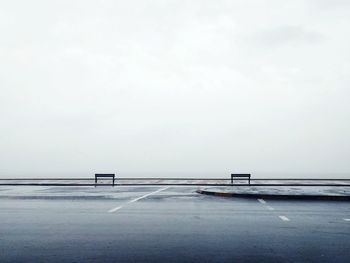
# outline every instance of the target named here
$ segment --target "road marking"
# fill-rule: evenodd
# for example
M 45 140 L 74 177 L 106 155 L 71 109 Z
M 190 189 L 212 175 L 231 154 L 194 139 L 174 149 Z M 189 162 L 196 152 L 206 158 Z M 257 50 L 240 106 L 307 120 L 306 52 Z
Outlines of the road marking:
M 131 203 L 133 203 L 145 198 L 149 196 L 160 192 L 165 190 L 169 188 L 169 186 L 164 188 L 159 189 L 156 191 L 149 193 L 137 198 L 131 200 L 126 203 L 126 204 Z M 122 208 L 123 208 L 123 206 L 120 206 L 113 208 L 107 211 L 110 213 L 112 213 Z
M 291 221 L 285 216 L 279 216 L 280 219 L 284 221 Z
M 149 196 L 165 190 L 169 188 L 170 187 L 167 187 L 159 189 L 158 190 L 147 194 L 132 200 L 127 203 L 132 203 L 140 200 L 145 198 Z
M 266 204 L 268 203 L 263 199 L 257 199 L 260 203 L 264 205 L 265 208 L 271 211 L 275 210 L 274 209 L 274 208 Z
M 266 204 L 266 201 L 262 199 L 257 199 L 260 203 L 265 204 Z
M 107 212 L 112 213 L 122 208 L 124 206 L 118 206 L 120 207 L 116 207 L 114 208 L 109 210 L 109 211 Z
M 344 218 L 344 221 L 350 221 L 350 218 Z

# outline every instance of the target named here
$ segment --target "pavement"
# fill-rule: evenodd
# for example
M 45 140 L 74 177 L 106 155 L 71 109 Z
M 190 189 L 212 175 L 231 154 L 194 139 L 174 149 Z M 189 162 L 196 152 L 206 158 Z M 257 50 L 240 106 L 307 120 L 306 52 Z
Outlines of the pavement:
M 334 186 L 324 186 L 320 187 L 310 186 L 236 186 L 232 186 L 210 187 L 198 189 L 197 192 L 201 194 L 229 197 L 261 198 L 272 199 L 306 199 L 337 200 L 350 200 L 350 187 Z
M 275 200 L 236 198 L 226 198 L 196 194 L 197 187 L 189 186 L 165 186 L 109 187 L 105 186 L 93 187 L 84 186 L 72 187 L 37 186 L 0 186 L 0 262 L 168 262 L 349 262 L 350 254 L 350 202 L 327 201 Z

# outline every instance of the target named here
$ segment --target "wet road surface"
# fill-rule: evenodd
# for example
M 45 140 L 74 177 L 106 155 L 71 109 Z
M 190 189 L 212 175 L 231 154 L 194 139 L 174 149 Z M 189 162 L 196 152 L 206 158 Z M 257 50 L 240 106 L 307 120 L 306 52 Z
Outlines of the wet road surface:
M 1 187 L 0 192 L 0 262 L 7 262 L 237 262 L 349 262 L 350 254 L 350 202 L 322 201 L 299 201 L 227 198 L 195 194 L 196 187 L 171 187 L 151 186 L 149 187 L 61 187 Z

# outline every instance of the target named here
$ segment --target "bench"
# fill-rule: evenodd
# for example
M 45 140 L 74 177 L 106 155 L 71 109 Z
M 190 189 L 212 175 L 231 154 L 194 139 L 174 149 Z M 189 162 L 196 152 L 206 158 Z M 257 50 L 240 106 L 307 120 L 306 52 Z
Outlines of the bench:
M 95 174 L 95 186 L 97 183 L 98 178 L 112 178 L 113 182 L 113 186 L 114 186 L 115 180 L 115 174 Z
M 250 186 L 250 182 L 251 174 L 231 174 L 231 184 L 233 184 L 233 179 L 236 178 L 243 178 L 248 180 Z

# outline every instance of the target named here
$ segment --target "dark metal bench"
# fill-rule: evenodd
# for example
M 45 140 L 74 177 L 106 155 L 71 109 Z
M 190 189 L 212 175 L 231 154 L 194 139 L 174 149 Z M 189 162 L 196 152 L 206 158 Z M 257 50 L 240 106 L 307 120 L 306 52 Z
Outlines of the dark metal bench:
M 95 174 L 95 186 L 97 183 L 98 178 L 112 178 L 113 182 L 113 186 L 114 186 L 115 180 L 115 174 Z
M 250 182 L 251 174 L 231 174 L 231 184 L 233 184 L 233 179 L 236 178 L 243 178 L 248 179 L 249 184 L 250 186 Z

